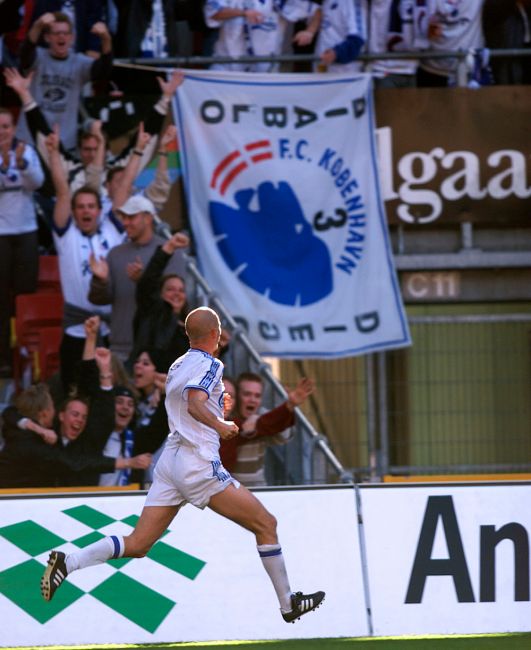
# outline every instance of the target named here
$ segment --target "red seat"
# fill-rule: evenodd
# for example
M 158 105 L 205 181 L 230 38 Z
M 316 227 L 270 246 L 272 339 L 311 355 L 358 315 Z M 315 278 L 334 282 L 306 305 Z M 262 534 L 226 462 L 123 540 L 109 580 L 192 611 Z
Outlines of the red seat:
M 16 388 L 20 388 L 23 377 L 25 385 L 31 383 L 36 354 L 39 346 L 41 329 L 51 327 L 61 327 L 63 312 L 63 297 L 60 292 L 50 293 L 20 294 L 16 297 L 15 308 L 15 315 L 12 328 L 12 344 L 14 348 L 14 376 Z
M 37 289 L 38 292 L 61 292 L 59 266 L 57 255 L 41 255 L 39 258 L 39 267 Z
M 38 347 L 34 357 L 33 378 L 34 381 L 46 381 L 60 369 L 60 359 L 59 350 L 62 338 L 63 330 L 62 326 L 52 326 L 50 327 L 44 327 L 40 329 Z

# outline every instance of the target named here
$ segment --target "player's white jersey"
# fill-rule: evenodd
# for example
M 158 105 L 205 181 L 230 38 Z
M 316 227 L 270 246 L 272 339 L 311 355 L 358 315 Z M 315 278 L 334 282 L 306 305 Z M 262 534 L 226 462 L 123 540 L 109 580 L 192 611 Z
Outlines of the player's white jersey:
M 321 55 L 325 50 L 333 48 L 346 40 L 347 36 L 357 36 L 366 41 L 367 5 L 367 0 L 324 0 L 322 4 L 322 19 L 316 46 L 316 54 Z M 341 72 L 360 71 L 363 67 L 363 63 L 356 61 L 343 64 L 334 63 L 328 67 L 330 72 Z
M 204 10 L 205 19 L 208 26 L 212 28 L 219 28 L 219 34 L 214 49 L 215 55 L 237 57 L 246 55 L 264 56 L 281 54 L 283 45 L 287 21 L 293 22 L 307 18 L 314 12 L 315 6 L 308 0 L 207 0 Z M 250 25 L 243 16 L 220 21 L 216 21 L 213 17 L 217 12 L 225 8 L 258 11 L 264 15 L 264 19 L 261 23 Z M 224 69 L 265 72 L 273 70 L 276 64 L 267 62 L 251 64 L 213 64 L 212 69 Z
M 171 446 L 178 443 L 178 436 L 172 434 L 178 433 L 185 443 L 194 447 L 197 454 L 206 460 L 217 460 L 219 456 L 219 434 L 213 429 L 193 418 L 188 412 L 188 390 L 193 389 L 203 390 L 209 397 L 205 404 L 208 410 L 217 417 L 223 419 L 223 399 L 224 387 L 222 382 L 223 366 L 222 362 L 204 351 L 192 348 L 176 360 L 169 369 L 166 384 L 166 397 L 165 404 L 167 412 L 170 433 L 166 445 Z

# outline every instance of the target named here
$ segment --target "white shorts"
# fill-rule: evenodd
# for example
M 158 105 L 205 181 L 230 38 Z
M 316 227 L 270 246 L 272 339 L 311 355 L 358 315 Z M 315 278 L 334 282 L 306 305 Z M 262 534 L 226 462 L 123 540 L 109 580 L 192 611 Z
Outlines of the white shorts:
M 145 506 L 179 506 L 189 503 L 201 509 L 206 507 L 211 497 L 227 488 L 231 483 L 239 488 L 240 484 L 223 466 L 220 460 L 210 461 L 200 458 L 192 447 L 183 445 L 171 446 L 166 445 L 155 467 L 152 485 L 146 497 Z

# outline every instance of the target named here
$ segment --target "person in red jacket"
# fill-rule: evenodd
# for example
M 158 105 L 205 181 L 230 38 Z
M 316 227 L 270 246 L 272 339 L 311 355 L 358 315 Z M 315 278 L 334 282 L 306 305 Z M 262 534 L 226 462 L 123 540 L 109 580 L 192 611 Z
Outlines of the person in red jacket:
M 265 454 L 267 446 L 273 444 L 285 444 L 292 438 L 290 428 L 295 423 L 294 408 L 301 405 L 314 390 L 315 386 L 313 381 L 307 378 L 301 378 L 294 389 L 288 392 L 288 399 L 274 409 L 267 411 L 261 407 L 263 391 L 263 379 L 255 373 L 246 372 L 239 375 L 236 382 L 236 401 L 234 411 L 230 417 L 238 425 L 240 432 L 235 438 L 221 440 L 220 454 L 223 465 L 234 477 L 247 486 L 265 485 Z

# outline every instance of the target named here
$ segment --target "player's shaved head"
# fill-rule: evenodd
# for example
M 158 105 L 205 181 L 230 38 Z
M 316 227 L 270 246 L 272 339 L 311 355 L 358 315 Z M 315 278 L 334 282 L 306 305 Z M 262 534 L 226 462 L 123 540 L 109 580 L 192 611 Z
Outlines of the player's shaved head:
M 203 340 L 209 337 L 213 330 L 220 331 L 220 321 L 218 316 L 215 311 L 207 307 L 200 307 L 191 311 L 188 315 L 185 321 L 185 329 L 191 343 Z

